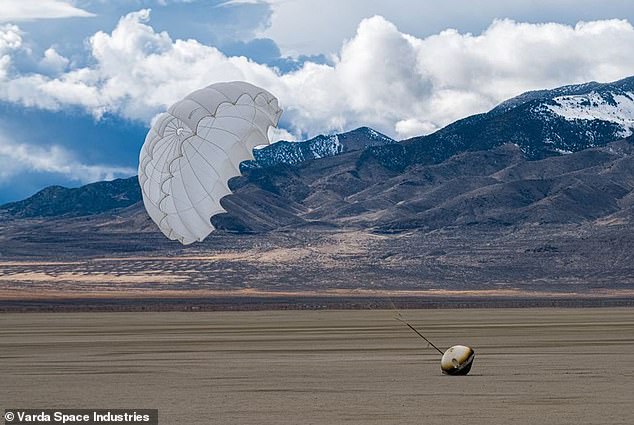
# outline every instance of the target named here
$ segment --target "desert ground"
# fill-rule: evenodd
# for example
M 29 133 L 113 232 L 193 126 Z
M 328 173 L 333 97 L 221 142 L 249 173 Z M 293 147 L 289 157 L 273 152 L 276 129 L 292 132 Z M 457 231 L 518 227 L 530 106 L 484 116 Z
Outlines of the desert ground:
M 460 343 L 474 347 L 477 356 L 469 377 L 451 377 L 440 374 L 438 353 L 395 319 L 395 310 L 336 311 L 295 311 L 124 313 L 0 313 L 0 410 L 8 407 L 157 408 L 161 424 L 455 424 L 634 424 L 634 312 L 631 308 L 543 309 L 481 309 L 404 310 L 400 313 L 441 348 Z

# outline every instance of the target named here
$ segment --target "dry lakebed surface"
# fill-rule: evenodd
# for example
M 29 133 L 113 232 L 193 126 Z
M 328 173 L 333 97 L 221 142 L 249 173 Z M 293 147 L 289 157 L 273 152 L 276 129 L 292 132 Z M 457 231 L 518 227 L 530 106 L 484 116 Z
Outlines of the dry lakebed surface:
M 123 313 L 0 313 L 0 408 L 158 408 L 160 424 L 456 424 L 634 424 L 634 311 L 630 308 L 528 308 L 524 309 L 477 309 L 405 310 L 401 314 L 442 348 L 461 343 L 476 348 L 476 359 L 469 377 L 442 376 L 437 353 L 394 318 L 394 310 Z

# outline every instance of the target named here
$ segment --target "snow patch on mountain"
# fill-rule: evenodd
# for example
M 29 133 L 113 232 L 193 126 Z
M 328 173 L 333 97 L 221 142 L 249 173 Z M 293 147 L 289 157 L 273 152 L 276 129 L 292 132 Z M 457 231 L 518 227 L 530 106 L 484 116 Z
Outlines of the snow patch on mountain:
M 624 92 L 617 94 L 608 92 L 600 93 L 592 90 L 590 93 L 579 95 L 573 95 L 561 96 L 553 98 L 551 103 L 544 105 L 546 109 L 553 113 L 562 117 L 569 121 L 580 120 L 600 120 L 615 123 L 621 127 L 620 137 L 628 137 L 634 133 L 634 92 Z
M 313 155 L 313 159 L 317 159 L 325 157 L 334 156 L 340 154 L 343 150 L 343 146 L 340 141 L 338 135 L 332 135 L 330 136 L 325 136 L 321 138 L 316 138 L 314 142 L 310 146 L 310 150 Z
M 253 151 L 255 161 L 246 161 L 242 163 L 241 169 L 269 167 L 280 164 L 295 165 L 307 161 L 334 156 L 347 152 L 364 149 L 372 146 L 396 143 L 394 140 L 368 127 L 363 127 L 344 133 L 329 135 L 320 135 L 308 140 L 296 142 L 280 141 Z
M 383 142 L 387 144 L 395 142 L 394 141 L 394 140 L 380 133 L 379 133 L 373 129 L 367 127 L 366 131 L 367 133 L 369 138 L 374 140 Z

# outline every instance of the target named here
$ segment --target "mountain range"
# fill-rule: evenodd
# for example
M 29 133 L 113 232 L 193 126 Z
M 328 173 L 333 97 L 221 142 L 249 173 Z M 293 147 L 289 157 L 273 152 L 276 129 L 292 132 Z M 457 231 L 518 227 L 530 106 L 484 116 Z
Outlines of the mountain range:
M 249 253 L 247 258 L 229 264 L 236 274 L 224 274 L 223 282 L 293 288 L 422 288 L 500 288 L 586 292 L 634 289 L 634 103 L 634 77 L 607 84 L 591 83 L 526 93 L 502 103 L 489 112 L 462 119 L 432 134 L 397 142 L 365 126 L 343 134 L 317 137 L 304 142 L 280 142 L 255 151 L 255 160 L 243 165 L 243 174 L 229 182 L 233 193 L 221 201 L 228 213 L 213 216 L 212 223 L 219 229 L 203 242 L 185 248 L 164 238 L 143 210 L 136 178 L 95 183 L 74 189 L 50 187 L 27 199 L 0 207 L 0 236 L 3 258 L 31 258 L 53 252 L 60 258 L 134 253 L 168 253 L 175 256 L 196 253 Z M 201 269 L 200 284 L 210 281 L 210 273 Z
M 432 134 L 398 142 L 366 126 L 346 133 L 317 137 L 301 142 L 282 141 L 254 151 L 255 161 L 245 161 L 242 165 L 243 176 L 234 184 L 237 189 L 248 181 L 271 191 L 277 195 L 286 191 L 290 201 L 295 202 L 304 195 L 325 195 L 330 189 L 324 182 L 329 180 L 331 187 L 346 186 L 327 195 L 341 204 L 330 207 L 339 211 L 348 211 L 351 203 L 355 205 L 364 204 L 364 189 L 374 193 L 374 198 L 392 183 L 380 180 L 395 173 L 402 174 L 398 179 L 405 179 L 421 166 L 441 163 L 456 155 L 482 151 L 499 152 L 498 148 L 504 145 L 512 145 L 518 150 L 517 157 L 532 161 L 565 155 L 606 144 L 631 136 L 634 128 L 634 76 L 613 83 L 601 84 L 596 82 L 525 93 L 502 103 L 487 113 L 472 116 L 456 122 Z M 73 189 L 51 186 L 24 200 L 0 206 L 0 212 L 6 217 L 20 218 L 92 215 L 130 206 L 141 200 L 136 177 L 106 182 L 99 182 Z M 330 176 L 320 168 L 319 180 L 323 186 L 303 185 L 298 183 L 311 167 L 311 161 L 342 155 L 344 157 L 324 164 L 350 164 L 348 172 Z M 472 163 L 453 176 L 457 178 L 468 177 L 472 168 L 482 164 Z M 378 174 L 379 181 L 361 175 L 370 171 L 374 162 L 381 166 L 371 171 Z M 414 202 L 406 197 L 414 194 L 405 193 L 402 200 L 406 206 Z M 574 160 L 559 160 L 567 164 Z

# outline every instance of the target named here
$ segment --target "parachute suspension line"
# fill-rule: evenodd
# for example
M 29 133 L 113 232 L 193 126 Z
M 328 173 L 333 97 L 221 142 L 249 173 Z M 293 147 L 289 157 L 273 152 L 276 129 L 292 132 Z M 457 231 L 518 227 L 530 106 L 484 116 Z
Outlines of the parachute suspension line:
M 428 347 L 431 346 L 442 355 L 445 354 L 439 348 L 430 341 L 416 329 L 405 320 L 403 318 L 399 309 L 398 309 L 390 296 L 387 297 L 393 309 L 396 313 L 395 319 L 409 327 L 413 331 L 424 340 L 428 343 Z
M 411 325 L 407 322 L 399 317 L 395 317 L 395 319 L 403 323 L 407 326 L 419 336 L 424 340 L 432 347 L 442 355 L 445 354 L 441 350 L 423 335 Z M 400 312 L 399 315 L 400 317 Z

